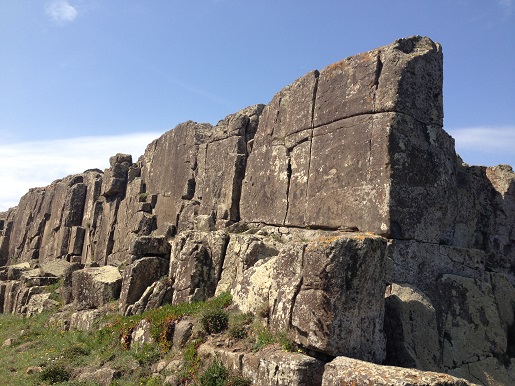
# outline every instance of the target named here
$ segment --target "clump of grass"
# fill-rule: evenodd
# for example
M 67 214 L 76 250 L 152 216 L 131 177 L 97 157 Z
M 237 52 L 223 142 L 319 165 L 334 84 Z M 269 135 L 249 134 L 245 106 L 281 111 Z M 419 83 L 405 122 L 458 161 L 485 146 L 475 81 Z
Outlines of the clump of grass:
M 240 376 L 231 376 L 226 383 L 226 386 L 251 386 L 252 384 L 252 380 L 248 378 Z
M 236 339 L 243 339 L 248 336 L 248 332 L 249 326 L 253 321 L 254 317 L 251 313 L 245 313 L 241 314 L 235 314 L 230 318 L 229 323 L 228 334 L 232 337 Z
M 284 351 L 293 352 L 297 351 L 297 346 L 286 332 L 279 332 L 276 336 L 277 341 L 280 345 L 281 347 Z
M 252 383 L 250 379 L 236 375 L 232 374 L 217 358 L 199 377 L 199 384 L 202 386 L 250 386 Z
M 258 351 L 269 345 L 278 343 L 282 349 L 286 351 L 293 352 L 297 350 L 297 346 L 289 336 L 287 332 L 281 331 L 277 332 L 271 331 L 268 327 L 258 326 L 254 326 L 255 332 L 255 341 L 253 347 L 252 346 L 253 351 Z
M 18 386 L 51 384 L 56 381 L 72 385 L 72 376 L 77 369 L 86 365 L 92 369 L 107 366 L 120 371 L 124 375 L 113 384 L 127 385 L 142 381 L 150 382 L 151 365 L 164 356 L 169 347 L 163 343 L 171 339 L 172 334 L 162 334 L 169 328 L 170 324 L 186 316 L 201 318 L 210 310 L 225 313 L 224 308 L 231 304 L 231 294 L 225 293 L 217 297 L 203 302 L 187 303 L 176 305 L 167 305 L 135 316 L 125 317 L 115 313 L 106 315 L 100 324 L 102 328 L 89 331 L 64 331 L 59 323 L 50 322 L 51 314 L 45 313 L 28 318 L 10 314 L 0 314 L 0 343 L 11 337 L 14 343 L 9 347 L 0 347 L 0 377 L 6 386 L 14 385 Z M 157 344 L 142 347 L 137 350 L 123 350 L 122 337 L 128 338 L 133 328 L 144 318 L 151 323 L 151 333 Z M 184 379 L 191 380 L 196 379 L 201 360 L 197 356 L 197 348 L 203 342 L 200 338 L 189 342 L 182 351 L 184 365 L 181 371 Z M 27 367 L 43 367 L 43 372 L 36 374 L 26 374 Z M 223 315 L 216 325 L 223 325 Z M 57 290 L 58 285 L 53 285 L 53 290 Z M 67 377 L 68 381 L 61 381 Z
M 158 361 L 161 357 L 161 353 L 160 349 L 157 345 L 151 344 L 145 344 L 137 349 L 139 350 L 133 350 L 132 355 L 138 362 L 140 366 L 148 366 L 148 365 Z
M 261 305 L 256 309 L 256 315 L 264 319 L 267 319 L 270 315 L 270 305 L 267 303 L 265 303 Z
M 183 350 L 183 356 L 184 366 L 179 374 L 183 385 L 192 380 L 197 372 L 198 368 L 200 365 L 200 359 L 198 358 L 197 351 L 198 348 L 202 342 L 200 338 L 187 343 Z
M 201 375 L 199 378 L 200 385 L 205 386 L 222 386 L 226 385 L 230 374 L 229 370 L 225 368 L 219 360 L 215 360 Z
M 258 351 L 262 349 L 264 347 L 271 344 L 275 343 L 275 338 L 271 331 L 267 328 L 266 327 L 264 328 L 260 328 L 256 333 L 256 339 L 253 348 L 254 351 Z
M 86 344 L 82 343 L 74 343 L 64 348 L 62 352 L 62 356 L 68 360 L 73 360 L 79 357 L 84 356 L 88 356 L 91 352 L 91 350 Z
M 46 383 L 52 384 L 69 381 L 70 377 L 70 373 L 64 366 L 60 365 L 50 365 L 52 366 L 45 367 L 39 375 L 40 380 Z
M 201 318 L 201 322 L 204 330 L 207 334 L 219 333 L 223 331 L 227 328 L 228 324 L 228 313 L 222 309 L 218 308 L 213 309 L 208 309 L 204 311 Z

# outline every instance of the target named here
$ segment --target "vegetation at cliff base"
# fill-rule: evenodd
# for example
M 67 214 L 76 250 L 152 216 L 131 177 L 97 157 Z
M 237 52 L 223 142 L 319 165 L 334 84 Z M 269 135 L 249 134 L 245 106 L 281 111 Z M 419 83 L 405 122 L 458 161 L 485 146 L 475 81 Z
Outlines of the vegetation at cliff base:
M 197 349 L 210 336 L 239 343 L 249 351 L 256 351 L 270 344 L 279 344 L 285 349 L 291 346 L 285 334 L 272 333 L 266 326 L 266 322 L 250 313 L 241 313 L 230 308 L 231 298 L 230 294 L 223 294 L 208 301 L 165 306 L 148 311 L 141 315 L 123 317 L 116 312 L 116 303 L 112 303 L 111 310 L 98 323 L 98 328 L 87 331 L 65 329 L 58 314 L 44 313 L 28 318 L 11 314 L 0 314 L 0 383 L 7 386 L 44 385 L 74 385 L 91 386 L 98 383 L 78 380 L 81 374 L 107 368 L 114 373 L 111 385 L 163 385 L 164 376 L 155 377 L 155 366 L 159 361 L 180 362 L 180 369 L 176 372 L 178 383 L 194 385 L 251 385 L 250 380 L 233 373 L 224 367 L 218 359 L 203 364 Z M 184 317 L 195 321 L 194 333 L 181 350 L 172 347 L 169 334 L 170 325 Z M 149 321 L 151 335 L 154 343 L 131 348 L 131 333 L 142 319 Z

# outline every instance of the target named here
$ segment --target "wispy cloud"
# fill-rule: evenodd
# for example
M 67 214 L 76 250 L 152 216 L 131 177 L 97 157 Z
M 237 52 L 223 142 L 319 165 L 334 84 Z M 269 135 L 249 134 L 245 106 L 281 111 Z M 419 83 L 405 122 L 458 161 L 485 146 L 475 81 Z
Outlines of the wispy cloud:
M 472 127 L 468 128 L 446 129 L 455 138 L 457 151 L 466 163 L 473 164 L 491 165 L 504 164 L 509 164 L 515 167 L 515 154 L 513 150 L 515 147 L 515 127 Z
M 28 142 L 0 145 L 0 180 L 2 184 L 0 191 L 0 211 L 4 211 L 10 207 L 17 205 L 20 197 L 33 187 L 45 186 L 55 180 L 71 174 L 81 173 L 85 170 L 95 168 L 103 169 L 109 166 L 109 157 L 117 153 L 124 153 L 131 154 L 134 162 L 142 154 L 148 144 L 162 133 L 149 132 L 116 136 L 71 138 L 67 139 Z
M 78 14 L 78 11 L 66 0 L 53 0 L 47 4 L 45 8 L 46 13 L 52 20 L 58 24 L 64 24 L 69 23 L 74 21 Z

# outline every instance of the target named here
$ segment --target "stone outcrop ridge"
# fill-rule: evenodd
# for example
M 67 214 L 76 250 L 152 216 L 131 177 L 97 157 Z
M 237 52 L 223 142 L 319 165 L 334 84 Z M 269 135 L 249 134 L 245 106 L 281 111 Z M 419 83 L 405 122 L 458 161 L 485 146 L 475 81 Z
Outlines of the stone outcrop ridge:
M 165 303 L 200 300 L 228 290 L 241 311 L 267 310 L 269 328 L 286 332 L 312 356 L 301 358 L 272 354 L 237 369 L 250 374 L 269 374 L 258 364 L 268 361 L 278 368 L 302 368 L 294 375 L 284 375 L 285 379 L 298 379 L 309 362 L 325 375 L 305 382 L 363 384 L 418 376 L 421 384 L 441 384 L 437 375 L 363 364 L 357 360 L 452 374 L 480 384 L 515 384 L 515 174 L 510 166 L 482 167 L 465 165 L 454 151 L 454 141 L 443 129 L 442 79 L 443 67 L 441 46 L 424 37 L 410 37 L 308 73 L 280 91 L 268 105 L 254 105 L 227 117 L 215 125 L 184 122 L 151 143 L 137 162 L 124 153 L 112 156 L 108 170 L 90 170 L 29 191 L 16 207 L 0 215 L 0 266 L 0 311 L 30 313 L 52 306 L 50 299 L 39 299 L 47 282 L 63 277 L 62 301 L 82 309 L 95 308 L 119 297 L 121 314 L 136 314 Z M 442 377 L 444 384 L 465 384 Z M 26 308 L 33 298 L 37 306 Z

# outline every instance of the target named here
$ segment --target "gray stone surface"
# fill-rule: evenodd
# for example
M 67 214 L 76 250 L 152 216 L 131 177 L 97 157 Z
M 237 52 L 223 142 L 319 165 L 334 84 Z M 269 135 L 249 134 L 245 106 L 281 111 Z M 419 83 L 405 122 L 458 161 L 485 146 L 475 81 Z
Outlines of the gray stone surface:
M 438 282 L 438 287 L 442 293 L 441 302 L 444 309 L 443 342 L 443 363 L 446 368 L 453 369 L 470 363 L 472 357 L 476 361 L 485 359 L 492 356 L 501 357 L 505 352 L 507 345 L 507 337 L 500 320 L 491 285 L 487 282 L 480 282 L 475 280 L 454 275 L 443 275 Z
M 138 301 L 149 286 L 161 278 L 168 276 L 169 266 L 168 261 L 165 260 L 159 257 L 146 257 L 137 260 L 132 264 L 126 267 L 123 273 L 119 307 L 120 313 L 125 314 L 128 306 L 132 305 Z
M 266 349 L 256 353 L 251 353 L 244 356 L 242 360 L 242 375 L 251 379 L 255 385 L 263 386 L 270 385 L 287 386 L 285 385 L 306 386 L 315 386 L 321 384 L 321 380 L 323 368 L 323 362 L 314 358 L 298 353 L 290 353 L 275 349 Z
M 421 291 L 411 285 L 394 283 L 387 288 L 387 294 L 385 306 L 385 324 L 387 359 L 386 364 L 395 366 L 408 367 L 432 371 L 443 371 L 441 357 L 440 340 L 435 309 L 429 298 Z
M 111 266 L 87 268 L 80 270 L 74 271 L 72 275 L 72 297 L 76 303 L 78 309 L 97 308 L 111 301 L 119 298 L 121 289 L 122 278 L 118 268 Z
M 154 343 L 154 340 L 151 335 L 151 326 L 150 322 L 145 319 L 143 319 L 137 323 L 132 332 L 131 337 L 131 349 L 137 350 L 141 350 L 144 345 L 149 345 Z
M 102 318 L 105 313 L 100 310 L 94 309 L 92 310 L 84 310 L 75 312 L 70 315 L 69 329 L 72 330 L 89 331 L 94 329 L 98 327 L 98 324 Z
M 429 372 L 390 366 L 383 366 L 345 357 L 338 357 L 325 365 L 322 386 L 351 385 L 361 386 L 370 385 L 399 386 L 409 385 L 418 386 L 471 386 L 476 385 L 465 380 L 441 373 Z
M 77 381 L 82 382 L 87 382 L 96 384 L 102 386 L 107 386 L 111 385 L 113 381 L 120 377 L 121 374 L 120 371 L 112 369 L 108 367 L 104 367 L 96 370 L 91 370 L 87 369 L 77 376 Z
M 193 231 L 181 232 L 173 241 L 170 264 L 170 277 L 173 283 L 173 298 L 172 303 L 176 304 L 187 301 L 195 301 L 207 299 L 215 294 L 216 286 L 220 277 L 226 248 L 229 238 L 225 231 L 219 231 L 207 233 Z
M 385 239 L 372 235 L 345 233 L 332 233 L 306 244 L 285 246 L 278 256 L 260 261 L 244 273 L 241 281 L 237 283 L 232 292 L 234 302 L 243 312 L 254 311 L 263 307 L 270 307 L 269 323 L 271 328 L 281 331 L 290 330 L 295 341 L 305 347 L 334 356 L 341 355 L 348 355 L 380 363 L 385 358 L 385 343 L 383 334 L 385 257 L 384 253 Z M 367 306 L 363 307 L 364 298 Z
M 133 268 L 149 257 L 170 259 L 169 279 L 155 281 L 156 271 L 128 272 L 122 309 L 126 314 L 140 313 L 163 304 L 204 299 L 229 290 L 242 310 L 268 307 L 270 328 L 291 330 L 296 342 L 312 352 L 349 356 L 426 369 L 442 369 L 475 377 L 485 384 L 511 383 L 515 300 L 515 174 L 509 165 L 490 167 L 465 165 L 454 150 L 454 140 L 442 130 L 442 53 L 440 45 L 417 35 L 343 60 L 318 71 L 311 71 L 277 93 L 267 106 L 255 105 L 228 116 L 214 126 L 188 121 L 152 142 L 137 163 L 127 154 L 114 155 L 104 173 L 96 168 L 58 180 L 46 187 L 31 189 L 15 208 L 0 214 L 0 267 L 0 294 L 0 310 L 7 313 L 31 313 L 35 302 L 46 297 L 44 285 L 59 277 L 65 277 L 61 293 L 63 304 L 76 300 L 79 308 L 96 307 L 118 296 L 120 277 L 103 281 L 94 273 L 123 265 Z M 387 345 L 382 334 L 384 301 L 386 305 Z M 336 230 L 362 233 L 332 238 Z M 387 242 L 365 232 L 387 237 Z
M 255 353 L 243 352 L 223 347 L 218 347 L 210 343 L 205 343 L 198 348 L 199 356 L 205 360 L 212 360 L 215 358 L 221 361 L 225 367 L 234 372 L 252 380 L 252 385 L 269 386 L 267 385 L 287 386 L 316 386 L 321 384 L 324 363 L 320 360 L 298 353 L 285 352 L 274 346 L 269 347 Z

